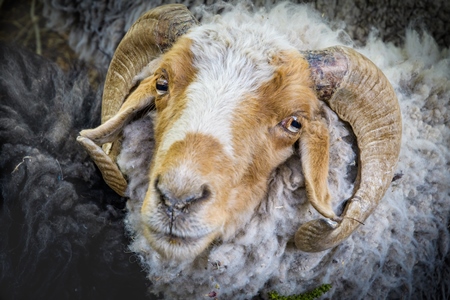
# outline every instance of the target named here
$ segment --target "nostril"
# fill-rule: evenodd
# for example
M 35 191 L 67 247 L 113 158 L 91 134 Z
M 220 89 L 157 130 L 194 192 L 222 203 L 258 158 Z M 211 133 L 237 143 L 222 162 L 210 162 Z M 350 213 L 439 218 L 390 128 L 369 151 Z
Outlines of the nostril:
M 156 193 L 157 193 L 161 203 L 170 208 L 170 210 L 171 210 L 174 203 L 172 203 L 171 198 L 168 194 L 169 193 L 164 192 L 162 187 L 160 187 L 160 177 L 158 174 L 155 179 L 154 186 Z
M 159 195 L 160 202 L 166 206 L 171 208 L 179 202 L 169 196 L 163 192 L 158 188 L 156 189 Z
M 203 184 L 197 188 L 191 185 L 184 189 L 180 189 L 176 187 L 171 188 L 171 185 L 164 183 L 160 176 L 157 176 L 154 183 L 155 190 L 159 199 L 160 203 L 167 208 L 169 213 L 172 213 L 174 210 L 179 211 L 187 212 L 193 208 L 198 204 L 210 198 L 211 196 L 211 190 L 207 184 Z
M 190 204 L 196 202 L 200 202 L 209 198 L 211 194 L 209 187 L 205 184 L 200 187 L 199 192 L 198 192 L 194 194 L 190 197 L 186 198 L 185 202 L 188 204 Z
M 195 201 L 199 201 L 206 200 L 210 197 L 211 193 L 211 191 L 209 187 L 205 184 L 203 185 L 202 185 L 201 189 L 202 191 L 201 196 L 196 199 L 195 200 Z
M 163 204 L 166 205 L 166 206 L 171 208 L 175 203 L 176 205 L 176 201 L 174 201 L 170 198 L 164 194 L 160 192 L 160 199 Z
M 159 193 L 160 191 L 160 190 L 158 186 L 159 186 L 160 179 L 160 175 L 157 175 L 154 182 L 154 187 Z

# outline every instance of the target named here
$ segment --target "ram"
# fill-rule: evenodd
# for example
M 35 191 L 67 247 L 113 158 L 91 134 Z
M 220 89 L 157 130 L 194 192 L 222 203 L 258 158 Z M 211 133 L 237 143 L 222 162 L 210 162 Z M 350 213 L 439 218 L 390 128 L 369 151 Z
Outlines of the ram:
M 116 50 L 106 80 L 103 97 L 102 124 L 95 129 L 83 130 L 78 139 L 98 165 L 106 182 L 120 194 L 129 197 L 127 227 L 134 241 L 130 248 L 139 254 L 153 284 L 151 289 L 170 298 L 197 297 L 216 295 L 220 298 L 248 299 L 273 289 L 283 294 L 298 293 L 328 282 L 334 286 L 329 295 L 340 298 L 372 297 L 376 298 L 426 295 L 426 288 L 444 295 L 448 287 L 439 279 L 447 269 L 442 263 L 432 271 L 422 258 L 433 249 L 448 253 L 448 230 L 444 228 L 448 218 L 446 171 L 436 166 L 437 160 L 445 166 L 441 143 L 448 140 L 445 111 L 425 129 L 413 120 L 410 87 L 414 64 L 398 65 L 407 60 L 394 47 L 373 41 L 371 47 L 363 50 L 389 70 L 403 102 L 403 113 L 395 91 L 384 74 L 367 58 L 347 46 L 328 46 L 338 34 L 326 28 L 310 29 L 308 17 L 301 8 L 284 4 L 274 8 L 269 14 L 240 12 L 238 8 L 221 17 L 204 18 L 200 25 L 183 6 L 173 5 L 159 7 L 144 14 L 130 29 Z M 444 78 L 435 83 L 429 105 L 440 107 L 447 100 Z M 422 246 L 426 228 L 435 228 L 441 237 L 433 240 L 431 248 Z M 426 187 L 412 176 L 428 176 L 438 176 Z M 442 139 L 419 146 L 418 129 L 429 142 L 441 133 Z M 432 58 L 440 57 L 432 46 L 423 46 Z M 412 33 L 407 50 L 421 43 Z M 286 22 L 290 17 L 305 25 L 300 29 Z M 421 171 L 416 167 L 423 159 L 431 163 Z M 429 90 L 418 83 L 423 74 L 412 85 L 416 89 Z M 402 127 L 402 113 L 407 115 L 408 127 Z M 401 148 L 409 156 L 398 161 Z M 419 190 L 428 195 L 413 200 Z M 417 154 L 423 151 L 430 157 L 418 159 Z M 434 272 L 425 281 L 421 272 Z M 387 65 L 399 66 L 396 74 Z M 380 53 L 391 53 L 384 61 Z M 314 45 L 314 50 L 307 50 L 308 43 Z M 332 36 L 325 44 L 319 40 Z
M 276 33 L 249 26 L 234 28 L 210 25 L 198 26 L 189 11 L 181 5 L 168 5 L 150 11 L 137 20 L 120 44 L 111 63 L 104 89 L 102 116 L 102 125 L 95 129 L 82 131 L 78 140 L 85 146 L 100 169 L 106 182 L 120 194 L 125 194 L 126 182 L 115 162 L 118 135 L 124 126 L 142 110 L 154 105 L 158 114 L 155 125 L 156 148 L 149 173 L 149 188 L 141 210 L 143 231 L 150 244 L 164 257 L 179 259 L 193 259 L 217 239 L 227 240 L 246 224 L 267 191 L 268 179 L 275 168 L 292 156 L 297 140 L 301 151 L 301 159 L 309 202 L 324 218 L 304 223 L 295 234 L 295 243 L 300 250 L 312 252 L 321 251 L 338 245 L 363 223 L 377 205 L 392 181 L 401 143 L 401 115 L 395 92 L 382 72 L 369 60 L 350 48 L 335 47 L 314 51 L 300 51 Z M 325 101 L 343 120 L 349 123 L 356 135 L 359 150 L 358 187 L 340 216 L 333 211 L 327 184 L 329 153 L 329 136 L 319 99 Z M 143 78 L 133 92 L 127 97 L 147 63 L 150 76 Z M 102 151 L 96 144 L 104 146 Z
M 150 290 L 169 299 L 266 299 L 270 290 L 283 295 L 298 294 L 329 282 L 332 286 L 325 296 L 334 299 L 446 299 L 450 293 L 449 176 L 450 62 L 448 49 L 440 49 L 430 36 L 407 30 L 404 43 L 396 46 L 371 36 L 358 51 L 342 30 L 329 28 L 320 15 L 306 7 L 281 3 L 270 10 L 247 11 L 242 5 L 228 6 L 222 16 L 211 16 L 207 7 L 199 25 L 182 6 L 169 6 L 150 11 L 133 26 L 118 49 L 105 85 L 103 123 L 97 129 L 83 131 L 80 139 L 104 173 L 104 178 L 116 191 L 127 198 L 127 211 L 123 210 L 124 200 L 102 183 L 86 152 L 74 140 L 81 128 L 94 128 L 99 116 L 99 98 L 89 90 L 83 75 L 65 75 L 44 59 L 9 49 L 2 52 L 0 86 L 2 91 L 0 176 L 2 200 L 1 223 L 1 296 L 7 298 L 98 298 L 143 297 L 144 273 L 151 281 Z M 127 247 L 138 256 L 145 273 L 133 267 L 133 257 Z M 378 147 L 376 134 L 387 133 Z M 124 223 L 130 239 L 123 232 Z

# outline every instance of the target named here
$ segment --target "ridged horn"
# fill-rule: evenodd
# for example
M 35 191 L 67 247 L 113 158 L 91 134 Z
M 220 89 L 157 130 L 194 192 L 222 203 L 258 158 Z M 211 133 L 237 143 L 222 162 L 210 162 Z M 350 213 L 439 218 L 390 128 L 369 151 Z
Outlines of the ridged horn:
M 300 52 L 309 63 L 311 73 L 319 99 L 324 100 L 335 113 L 343 120 L 349 123 L 356 137 L 359 153 L 358 175 L 353 196 L 347 201 L 343 214 L 335 220 L 323 219 L 312 220 L 300 226 L 295 236 L 296 246 L 301 250 L 309 252 L 316 252 L 334 247 L 349 237 L 370 215 L 376 207 L 390 185 L 397 162 L 400 150 L 402 129 L 401 113 L 396 95 L 391 85 L 383 73 L 367 58 L 350 48 L 338 46 L 316 51 L 306 51 Z
M 189 30 L 189 29 L 198 22 L 184 5 L 176 4 L 169 4 L 152 9 L 140 17 L 132 26 L 121 41 L 116 50 L 109 67 L 105 82 L 102 103 L 102 113 L 101 122 L 104 123 L 118 112 L 130 90 L 135 83 L 133 80 L 136 75 L 140 73 L 147 64 L 169 48 L 178 38 Z
M 124 196 L 127 186 L 127 182 L 116 163 L 116 158 L 121 149 L 121 131 L 128 121 L 140 110 L 151 105 L 151 100 L 142 102 L 135 98 L 125 102 L 130 91 L 137 82 L 136 76 L 143 71 L 144 67 L 173 45 L 179 37 L 187 32 L 197 21 L 185 6 L 176 4 L 171 4 L 152 9 L 140 17 L 132 26 L 118 45 L 109 67 L 103 91 L 101 125 L 96 128 L 81 131 L 77 139 L 87 151 L 100 170 L 104 179 L 109 186 L 120 195 Z

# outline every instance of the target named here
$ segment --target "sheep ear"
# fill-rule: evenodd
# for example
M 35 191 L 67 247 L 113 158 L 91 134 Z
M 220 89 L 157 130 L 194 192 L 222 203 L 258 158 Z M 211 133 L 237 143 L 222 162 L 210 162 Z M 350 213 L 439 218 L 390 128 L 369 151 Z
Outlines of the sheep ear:
M 299 142 L 300 140 L 301 161 L 305 179 L 306 189 L 308 198 L 313 207 L 322 215 L 335 221 L 337 218 L 331 207 L 330 195 L 328 189 L 328 185 L 327 180 L 329 164 L 329 134 L 325 124 L 319 121 L 311 121 L 308 125 L 304 127 Z

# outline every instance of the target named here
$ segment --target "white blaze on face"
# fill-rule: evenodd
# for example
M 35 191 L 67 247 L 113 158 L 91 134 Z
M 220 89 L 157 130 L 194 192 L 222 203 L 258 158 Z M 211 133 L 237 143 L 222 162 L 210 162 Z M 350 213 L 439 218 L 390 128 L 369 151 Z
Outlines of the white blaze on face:
M 163 152 L 167 151 L 173 143 L 184 139 L 187 133 L 199 133 L 215 137 L 223 146 L 226 153 L 231 157 L 235 157 L 233 142 L 232 126 L 236 108 L 248 97 L 252 97 L 260 86 L 272 78 L 274 69 L 269 63 L 271 50 L 265 51 L 257 49 L 260 44 L 256 36 L 254 41 L 245 40 L 233 33 L 226 30 L 220 33 L 207 30 L 193 31 L 187 36 L 193 40 L 191 51 L 194 55 L 193 67 L 196 72 L 196 77 L 186 90 L 186 105 L 181 115 L 166 133 L 160 148 Z

